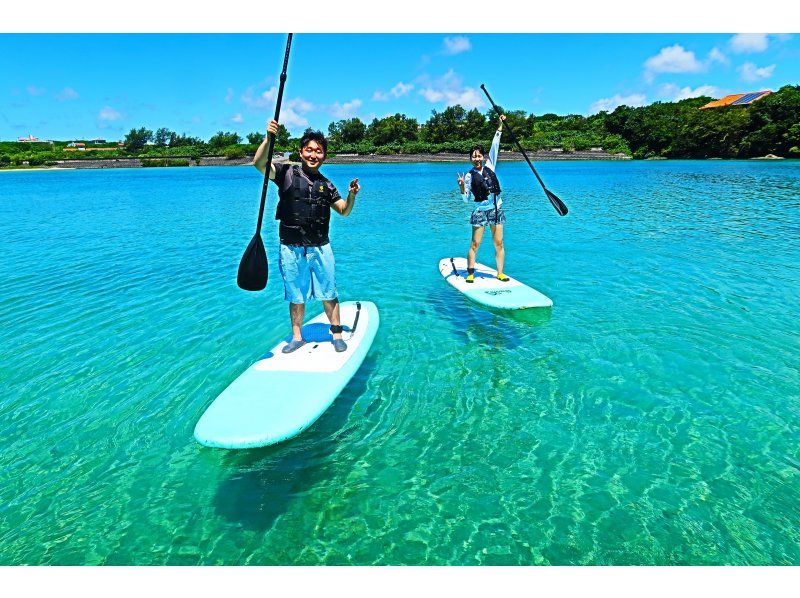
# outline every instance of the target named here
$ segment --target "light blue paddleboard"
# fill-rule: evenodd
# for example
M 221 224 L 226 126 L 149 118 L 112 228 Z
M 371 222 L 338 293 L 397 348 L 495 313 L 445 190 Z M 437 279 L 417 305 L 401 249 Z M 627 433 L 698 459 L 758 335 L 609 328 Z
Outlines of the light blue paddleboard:
M 499 281 L 496 277 L 498 271 L 478 263 L 475 264 L 475 278 L 473 283 L 466 283 L 467 269 L 467 260 L 463 256 L 453 258 L 443 258 L 439 263 L 440 272 L 447 282 L 474 302 L 492 308 L 512 310 L 545 307 L 550 307 L 554 304 L 551 299 L 536 290 L 513 278 L 505 282 Z
M 291 338 L 290 334 L 232 382 L 209 406 L 196 425 L 194 435 L 197 441 L 206 446 L 233 449 L 260 447 L 276 443 L 295 436 L 313 424 L 333 402 L 363 362 L 375 337 L 379 324 L 379 314 L 374 302 L 340 302 L 340 318 L 344 328 L 343 337 L 348 346 L 347 352 L 336 353 L 331 342 L 330 323 L 323 312 L 302 327 L 302 335 L 308 344 L 289 354 L 283 354 L 281 350 Z

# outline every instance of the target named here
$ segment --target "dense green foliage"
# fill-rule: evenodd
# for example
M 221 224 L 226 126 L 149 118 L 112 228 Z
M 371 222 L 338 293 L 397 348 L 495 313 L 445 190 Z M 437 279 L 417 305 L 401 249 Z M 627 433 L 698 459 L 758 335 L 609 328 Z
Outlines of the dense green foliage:
M 220 153 L 226 158 L 231 160 L 236 159 L 241 159 L 246 157 L 248 153 L 245 147 L 241 145 L 230 145 L 230 146 L 223 148 Z
M 174 133 L 168 129 L 163 127 L 158 129 L 155 133 L 154 138 L 154 145 L 157 147 L 163 147 L 168 146 L 170 141 L 171 137 Z
M 125 149 L 131 152 L 136 152 L 142 150 L 145 146 L 145 145 L 153 140 L 154 136 L 153 132 L 143 127 L 136 129 L 131 129 L 124 139 Z
M 280 124 L 278 126 L 278 132 L 276 136 L 276 145 L 282 147 L 290 146 L 290 139 L 291 137 L 289 132 L 284 125 Z M 266 131 L 262 132 L 255 131 L 246 135 L 246 137 L 248 144 L 257 147 L 262 143 L 266 135 Z
M 242 139 L 237 133 L 225 132 L 219 131 L 209 139 L 208 146 L 213 150 L 218 150 L 233 145 L 241 143 Z
M 358 118 L 352 118 L 345 120 L 341 120 L 330 124 L 328 128 L 328 137 L 331 143 L 346 144 L 355 144 L 361 142 L 364 138 L 368 127 Z
M 626 140 L 635 157 L 642 158 L 660 156 L 672 158 L 749 158 L 773 154 L 785 157 L 800 157 L 800 86 L 787 86 L 747 107 L 732 106 L 703 110 L 697 109 L 711 98 L 689 99 L 674 103 L 657 103 L 641 108 L 620 107 L 610 114 L 603 114 L 606 130 L 619 135 Z
M 406 115 L 397 114 L 380 119 L 375 118 L 366 129 L 366 138 L 370 141 L 373 146 L 378 147 L 394 143 L 399 144 L 416 141 L 418 137 L 419 126 L 416 120 L 405 116 Z
M 554 148 L 569 152 L 599 147 L 612 154 L 621 153 L 638 158 L 750 158 L 773 154 L 784 157 L 800 158 L 800 86 L 787 86 L 747 107 L 728 107 L 700 110 L 711 98 L 704 97 L 666 103 L 658 102 L 642 107 L 621 106 L 612 111 L 589 116 L 545 114 L 537 116 L 518 110 L 504 110 L 509 122 L 525 148 L 531 151 Z M 374 119 L 368 125 L 357 118 L 334 121 L 328 127 L 329 153 L 388 154 L 433 154 L 443 152 L 467 153 L 474 143 L 488 145 L 500 121 L 493 111 L 467 110 L 459 105 L 433 112 L 424 124 L 401 113 Z M 85 141 L 85 150 L 67 147 L 68 142 L 0 142 L 0 168 L 53 164 L 58 160 L 133 157 L 155 160 L 174 158 L 197 161 L 201 156 L 222 156 L 233 160 L 253 155 L 265 135 L 260 132 L 249 133 L 245 144 L 237 133 L 219 131 L 207 141 L 163 128 L 153 131 L 143 127 L 133 129 L 125 136 L 123 149 L 116 142 L 98 145 Z M 284 126 L 280 124 L 275 147 L 276 153 L 291 152 L 296 156 L 298 138 L 292 138 Z M 514 149 L 510 137 L 503 136 L 503 149 Z
M 246 137 L 248 144 L 257 146 L 263 141 L 265 134 L 258 132 L 253 132 L 246 135 Z

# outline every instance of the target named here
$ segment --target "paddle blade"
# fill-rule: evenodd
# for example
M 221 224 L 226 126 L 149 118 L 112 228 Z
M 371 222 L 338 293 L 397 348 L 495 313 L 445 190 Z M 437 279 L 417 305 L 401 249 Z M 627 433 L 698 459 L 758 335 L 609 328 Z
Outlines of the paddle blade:
M 259 233 L 256 233 L 247 247 L 240 262 L 237 277 L 237 284 L 241 289 L 249 291 L 258 291 L 262 290 L 266 287 L 268 276 L 268 262 L 263 242 Z
M 559 215 L 564 216 L 568 214 L 568 209 L 566 205 L 552 192 L 545 188 L 544 190 L 548 198 L 553 206 L 559 214 Z

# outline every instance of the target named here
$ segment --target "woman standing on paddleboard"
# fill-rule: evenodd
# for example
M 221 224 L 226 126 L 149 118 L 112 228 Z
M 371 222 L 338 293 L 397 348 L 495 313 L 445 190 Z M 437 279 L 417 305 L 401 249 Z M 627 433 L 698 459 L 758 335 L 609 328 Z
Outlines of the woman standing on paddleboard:
M 486 226 L 490 226 L 495 248 L 498 280 L 505 282 L 510 278 L 503 273 L 505 254 L 503 240 L 503 224 L 506 220 L 500 196 L 501 189 L 495 173 L 502 130 L 502 124 L 506 117 L 501 114 L 499 126 L 493 138 L 488 157 L 482 145 L 475 145 L 470 152 L 470 158 L 474 166 L 466 175 L 458 174 L 457 182 L 464 202 L 473 202 L 474 208 L 470 218 L 472 229 L 472 237 L 467 259 L 468 275 L 465 279 L 467 283 L 473 283 L 477 250 L 481 244 Z

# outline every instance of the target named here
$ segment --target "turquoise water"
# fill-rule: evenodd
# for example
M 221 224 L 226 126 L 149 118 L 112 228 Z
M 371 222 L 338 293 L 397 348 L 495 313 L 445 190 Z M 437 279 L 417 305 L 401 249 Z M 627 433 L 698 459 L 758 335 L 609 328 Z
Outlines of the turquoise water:
M 275 447 L 239 452 L 203 448 L 191 438 L 195 421 L 223 388 L 288 330 L 277 265 L 275 222 L 266 219 L 271 278 L 266 292 L 246 294 L 234 284 L 238 261 L 253 232 L 261 180 L 251 167 L 0 173 L 0 440 L 0 564 L 800 564 L 800 341 L 800 163 L 672 162 L 542 163 L 539 172 L 572 211 L 563 219 L 549 206 L 524 163 L 500 164 L 507 205 L 507 271 L 554 299 L 553 310 L 511 315 L 493 313 L 470 303 L 443 282 L 436 268 L 441 257 L 466 253 L 468 209 L 455 196 L 456 164 L 330 165 L 324 169 L 341 190 L 356 175 L 364 187 L 352 216 L 331 225 L 341 298 L 375 300 L 383 326 L 361 370 L 325 415 L 300 437 Z M 485 242 L 478 259 L 494 264 L 492 246 Z

